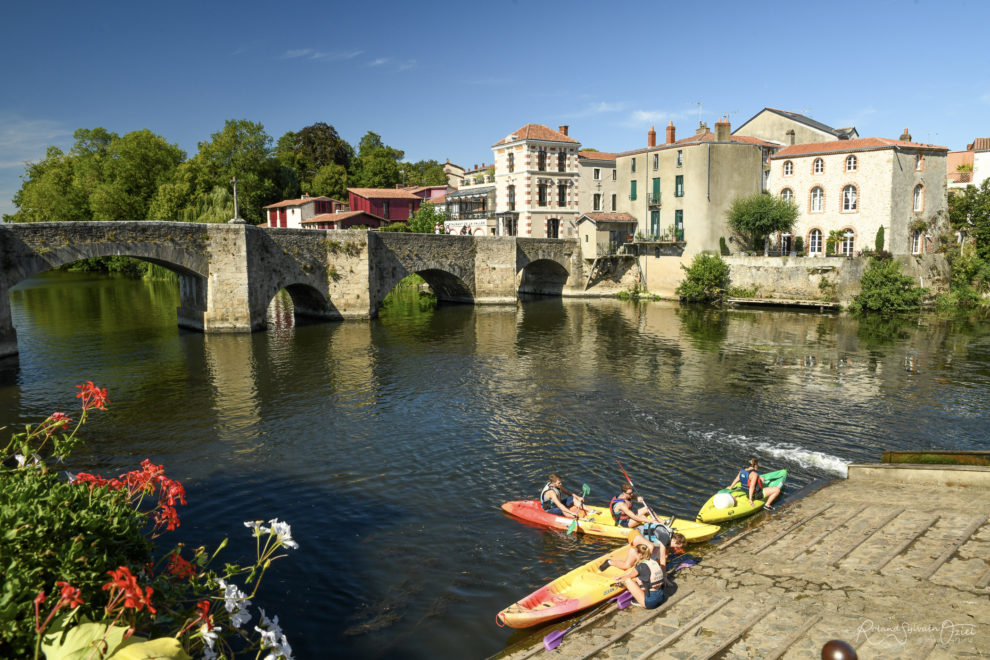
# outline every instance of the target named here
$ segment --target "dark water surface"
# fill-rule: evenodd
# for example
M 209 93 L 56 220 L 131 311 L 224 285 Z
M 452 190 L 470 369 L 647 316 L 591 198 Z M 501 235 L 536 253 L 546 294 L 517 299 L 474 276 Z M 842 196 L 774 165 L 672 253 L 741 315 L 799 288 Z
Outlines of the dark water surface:
M 593 501 L 605 501 L 619 490 L 618 458 L 657 510 L 693 518 L 701 504 L 754 454 L 766 469 L 789 469 L 788 491 L 843 475 L 848 462 L 876 460 L 883 449 L 986 449 L 990 370 L 990 324 L 936 321 L 861 323 L 852 318 L 780 311 L 701 311 L 660 303 L 530 301 L 509 307 L 446 306 L 422 313 L 414 301 L 386 309 L 379 320 L 294 327 L 282 298 L 273 305 L 268 333 L 209 337 L 176 329 L 177 294 L 173 286 L 62 273 L 29 280 L 10 292 L 21 354 L 19 364 L 0 367 L 0 424 L 17 425 L 76 408 L 74 385 L 89 379 L 108 388 L 112 405 L 90 421 L 70 468 L 118 475 L 148 457 L 186 484 L 189 502 L 174 540 L 213 545 L 229 534 L 226 560 L 247 559 L 254 546 L 242 520 L 279 518 L 290 522 L 301 548 L 275 564 L 255 604 L 278 616 L 299 658 L 346 656 L 419 658 L 488 656 L 526 637 L 494 625 L 495 612 L 553 578 L 614 546 L 526 526 L 503 515 L 497 507 L 504 500 L 535 497 L 550 471 L 560 471 L 570 485 L 590 484 Z

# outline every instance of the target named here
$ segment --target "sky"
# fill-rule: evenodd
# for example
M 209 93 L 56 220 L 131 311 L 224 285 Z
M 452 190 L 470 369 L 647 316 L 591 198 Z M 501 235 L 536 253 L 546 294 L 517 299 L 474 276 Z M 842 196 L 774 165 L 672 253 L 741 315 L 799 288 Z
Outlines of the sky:
M 260 122 L 273 139 L 317 122 L 329 123 L 354 146 L 368 130 L 380 134 L 386 144 L 405 151 L 406 160 L 445 159 L 466 167 L 492 162 L 491 145 L 525 124 L 566 125 L 583 146 L 607 152 L 644 147 L 651 124 L 659 132 L 672 120 L 681 138 L 727 114 L 734 129 L 766 106 L 799 112 L 833 127 L 856 126 L 860 135 L 896 138 L 907 127 L 915 140 L 961 150 L 976 137 L 990 136 L 990 61 L 978 41 L 978 27 L 990 20 L 990 3 L 985 0 L 873 0 L 810 2 L 804 0 L 690 3 L 569 0 L 410 1 L 212 2 L 36 2 L 3 2 L 0 19 L 0 213 L 11 213 L 26 162 L 40 161 L 49 145 L 69 149 L 75 129 L 101 127 L 120 134 L 147 128 L 191 154 L 230 118 Z

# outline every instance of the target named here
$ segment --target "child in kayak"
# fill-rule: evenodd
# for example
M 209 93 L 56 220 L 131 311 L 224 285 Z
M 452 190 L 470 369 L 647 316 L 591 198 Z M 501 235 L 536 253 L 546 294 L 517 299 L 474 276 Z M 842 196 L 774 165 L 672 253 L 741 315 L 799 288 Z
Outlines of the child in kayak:
M 738 484 L 748 491 L 748 496 L 749 504 L 753 507 L 755 499 L 766 499 L 764 508 L 773 511 L 772 502 L 781 494 L 781 488 L 772 486 L 764 488 L 763 478 L 758 474 L 759 466 L 757 458 L 754 457 L 749 459 L 749 466 L 741 470 L 734 480 L 728 487 L 730 490 Z
M 562 486 L 562 477 L 554 473 L 549 475 L 548 481 L 540 493 L 540 504 L 545 511 L 554 515 L 567 515 L 577 518 L 583 515 L 583 498 Z
M 640 544 L 631 549 L 635 552 L 638 563 L 632 568 L 617 578 L 616 582 L 621 582 L 633 597 L 638 604 L 646 609 L 654 609 L 664 602 L 666 598 L 663 589 L 665 579 L 664 570 L 658 561 L 652 558 L 653 552 L 647 544 Z
M 620 494 L 612 499 L 609 507 L 614 523 L 620 527 L 634 528 L 640 525 L 654 520 L 650 514 L 643 498 L 636 495 L 631 484 L 627 483 L 622 485 Z

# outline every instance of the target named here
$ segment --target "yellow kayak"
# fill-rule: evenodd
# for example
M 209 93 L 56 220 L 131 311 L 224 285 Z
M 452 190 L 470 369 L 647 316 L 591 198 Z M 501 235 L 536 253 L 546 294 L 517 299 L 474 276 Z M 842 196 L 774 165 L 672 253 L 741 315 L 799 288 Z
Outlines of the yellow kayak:
M 544 511 L 537 500 L 509 501 L 502 505 L 502 509 L 511 515 L 532 523 L 566 530 L 573 522 L 573 518 L 566 516 L 558 516 Z M 630 529 L 615 524 L 607 507 L 585 506 L 589 514 L 578 521 L 576 531 L 592 535 L 625 540 L 628 536 Z M 695 543 L 707 541 L 717 534 L 720 528 L 716 525 L 674 518 L 671 526 L 674 531 L 683 534 L 689 543 Z
M 698 520 L 704 523 L 718 523 L 744 517 L 755 513 L 763 509 L 765 504 L 765 499 L 757 499 L 750 505 L 747 491 L 738 486 L 732 490 L 724 489 L 710 498 L 701 509 L 698 514 Z M 760 475 L 764 481 L 764 488 L 773 486 L 783 488 L 787 473 L 786 469 Z

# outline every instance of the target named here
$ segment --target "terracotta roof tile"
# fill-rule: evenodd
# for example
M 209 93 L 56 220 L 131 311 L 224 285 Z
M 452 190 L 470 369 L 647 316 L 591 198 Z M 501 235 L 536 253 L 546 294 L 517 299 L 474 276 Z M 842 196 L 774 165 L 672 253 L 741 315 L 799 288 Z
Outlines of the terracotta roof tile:
M 339 221 L 361 215 L 365 215 L 382 222 L 386 222 L 383 218 L 365 211 L 349 211 L 343 212 L 317 215 L 302 221 L 301 224 L 306 224 L 322 222 Z
M 579 143 L 574 138 L 540 124 L 527 124 L 503 139 L 496 142 L 494 146 L 520 140 L 537 140 L 552 141 L 572 143 Z
M 579 158 L 598 160 L 615 160 L 618 154 L 605 152 L 587 151 L 579 151 L 578 154 Z
M 582 218 L 587 218 L 596 222 L 602 221 L 621 222 L 637 222 L 636 218 L 625 212 L 591 212 L 583 214 Z
M 369 199 L 393 199 L 422 200 L 422 198 L 404 189 L 387 188 L 383 189 L 379 188 L 347 188 L 348 192 Z
M 915 149 L 923 149 L 931 151 L 948 151 L 947 147 L 876 137 L 791 145 L 777 152 L 771 159 L 775 160 L 790 157 L 796 157 L 817 154 L 888 149 L 903 147 Z
M 276 208 L 288 206 L 298 206 L 307 203 L 319 200 L 322 201 L 335 201 L 344 205 L 345 203 L 326 196 L 317 196 L 315 197 L 306 197 L 298 199 L 284 200 L 283 201 L 265 206 L 262 208 Z
M 990 138 L 985 137 L 983 138 L 976 138 L 972 144 L 968 146 L 968 149 L 975 151 L 979 151 L 990 150 Z

